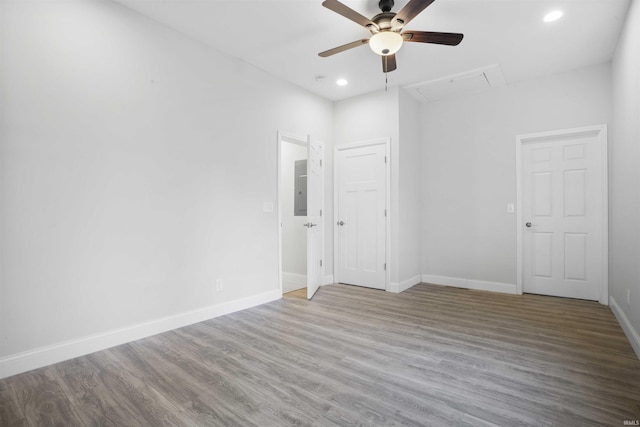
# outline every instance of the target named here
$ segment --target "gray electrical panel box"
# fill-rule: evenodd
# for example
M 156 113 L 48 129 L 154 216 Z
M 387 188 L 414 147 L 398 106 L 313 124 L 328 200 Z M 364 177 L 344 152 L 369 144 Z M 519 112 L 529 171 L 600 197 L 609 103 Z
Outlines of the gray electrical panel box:
M 294 216 L 307 216 L 307 159 L 295 161 L 294 175 Z

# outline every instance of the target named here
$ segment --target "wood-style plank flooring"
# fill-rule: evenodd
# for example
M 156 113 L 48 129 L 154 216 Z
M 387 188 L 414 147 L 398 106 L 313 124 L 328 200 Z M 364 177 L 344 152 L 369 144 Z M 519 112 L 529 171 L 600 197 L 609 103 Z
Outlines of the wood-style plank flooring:
M 617 426 L 640 419 L 640 363 L 608 307 L 592 302 L 531 295 L 515 296 L 420 284 L 401 294 L 342 285 L 323 286 L 312 300 L 289 298 L 15 376 L 0 381 L 0 426 L 264 426 L 397 425 L 420 426 Z
M 290 298 L 307 299 L 307 287 L 289 292 L 283 294 L 283 298 Z

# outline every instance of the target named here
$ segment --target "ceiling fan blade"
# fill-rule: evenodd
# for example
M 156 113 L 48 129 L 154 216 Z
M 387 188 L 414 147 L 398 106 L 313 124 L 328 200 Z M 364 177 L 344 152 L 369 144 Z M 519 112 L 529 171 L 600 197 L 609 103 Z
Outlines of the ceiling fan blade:
M 369 19 L 340 2 L 336 0 L 326 0 L 321 4 L 325 7 L 351 20 L 364 27 L 373 26 L 377 29 L 379 27 Z
M 395 54 L 390 54 L 392 55 L 382 56 L 382 60 L 383 72 L 385 73 L 393 71 L 397 68 L 396 59 L 396 58 Z
M 417 31 L 409 31 L 402 33 L 402 35 L 405 42 L 412 42 L 429 43 L 446 45 L 457 46 L 463 39 L 463 34 L 457 33 L 431 32 Z
M 368 43 L 369 39 L 362 39 L 356 41 L 327 50 L 319 53 L 318 55 L 321 57 L 326 57 L 348 50 Z
M 392 21 L 392 25 L 395 27 L 397 22 L 401 20 L 401 25 L 406 25 L 434 1 L 435 0 L 410 0 L 395 16 Z

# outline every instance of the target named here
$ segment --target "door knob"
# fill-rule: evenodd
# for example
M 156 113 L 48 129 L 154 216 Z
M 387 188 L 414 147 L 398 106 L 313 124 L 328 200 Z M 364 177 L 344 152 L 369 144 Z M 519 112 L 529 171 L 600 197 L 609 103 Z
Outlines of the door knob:
M 340 222 L 337 222 L 337 225 L 342 226 L 346 224 L 342 221 L 338 221 Z
M 317 226 L 317 224 L 315 224 L 308 222 L 310 223 L 306 223 L 302 225 L 306 227 L 308 228 L 311 228 L 315 226 Z
M 531 228 L 532 227 L 532 223 L 530 222 L 528 222 L 525 224 L 527 228 Z

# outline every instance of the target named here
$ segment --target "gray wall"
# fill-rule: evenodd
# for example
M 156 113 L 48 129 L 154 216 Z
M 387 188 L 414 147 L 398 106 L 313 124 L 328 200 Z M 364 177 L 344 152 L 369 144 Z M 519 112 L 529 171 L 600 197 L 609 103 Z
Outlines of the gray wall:
M 2 173 L 0 189 L 0 357 L 111 331 L 278 290 L 277 212 L 263 212 L 263 202 L 276 204 L 277 168 L 277 129 L 301 135 L 310 133 L 330 144 L 333 104 L 239 61 L 212 50 L 111 1 L 84 0 L 59 2 L 3 2 L 2 22 L 0 164 Z M 224 291 L 215 292 L 215 278 L 223 278 Z
M 424 141 L 422 151 L 422 273 L 456 279 L 465 279 L 512 285 L 516 284 L 516 215 L 506 213 L 507 202 L 516 202 L 515 135 L 598 124 L 611 124 L 610 69 L 608 63 L 562 74 L 516 83 L 466 96 L 425 104 L 422 110 L 422 129 Z
M 399 237 L 400 245 L 398 253 L 400 290 L 420 282 L 421 268 L 421 241 L 420 237 L 421 223 L 421 176 L 422 160 L 421 156 L 422 146 L 422 131 L 420 123 L 421 113 L 421 104 L 404 91 L 402 89 L 399 94 L 399 131 L 400 143 L 399 152 L 400 160 L 398 165 L 400 169 L 399 178 L 400 203 L 399 222 Z
M 388 92 L 382 90 L 336 102 L 334 106 L 334 134 L 333 139 L 335 146 L 350 143 L 385 138 L 391 138 L 390 156 L 391 194 L 390 218 L 391 222 L 391 247 L 390 274 L 392 283 L 398 283 L 399 273 L 398 257 L 393 255 L 398 253 L 399 243 L 399 120 L 398 112 L 399 108 L 398 88 L 390 88 Z
M 337 102 L 334 108 L 334 141 L 336 146 L 342 144 L 391 137 L 390 169 L 391 181 L 391 210 L 390 275 L 391 281 L 389 289 L 393 291 L 402 290 L 419 282 L 420 268 L 419 210 L 420 206 L 420 153 L 421 141 L 419 119 L 420 104 L 403 91 L 396 88 L 390 88 L 388 92 L 379 91 Z
M 640 3 L 636 1 L 631 3 L 625 26 L 621 34 L 612 64 L 614 125 L 612 131 L 610 151 L 610 286 L 612 305 L 627 334 L 632 340 L 636 352 L 640 358 L 640 174 L 639 170 L 640 162 Z M 628 292 L 630 297 L 627 303 Z

